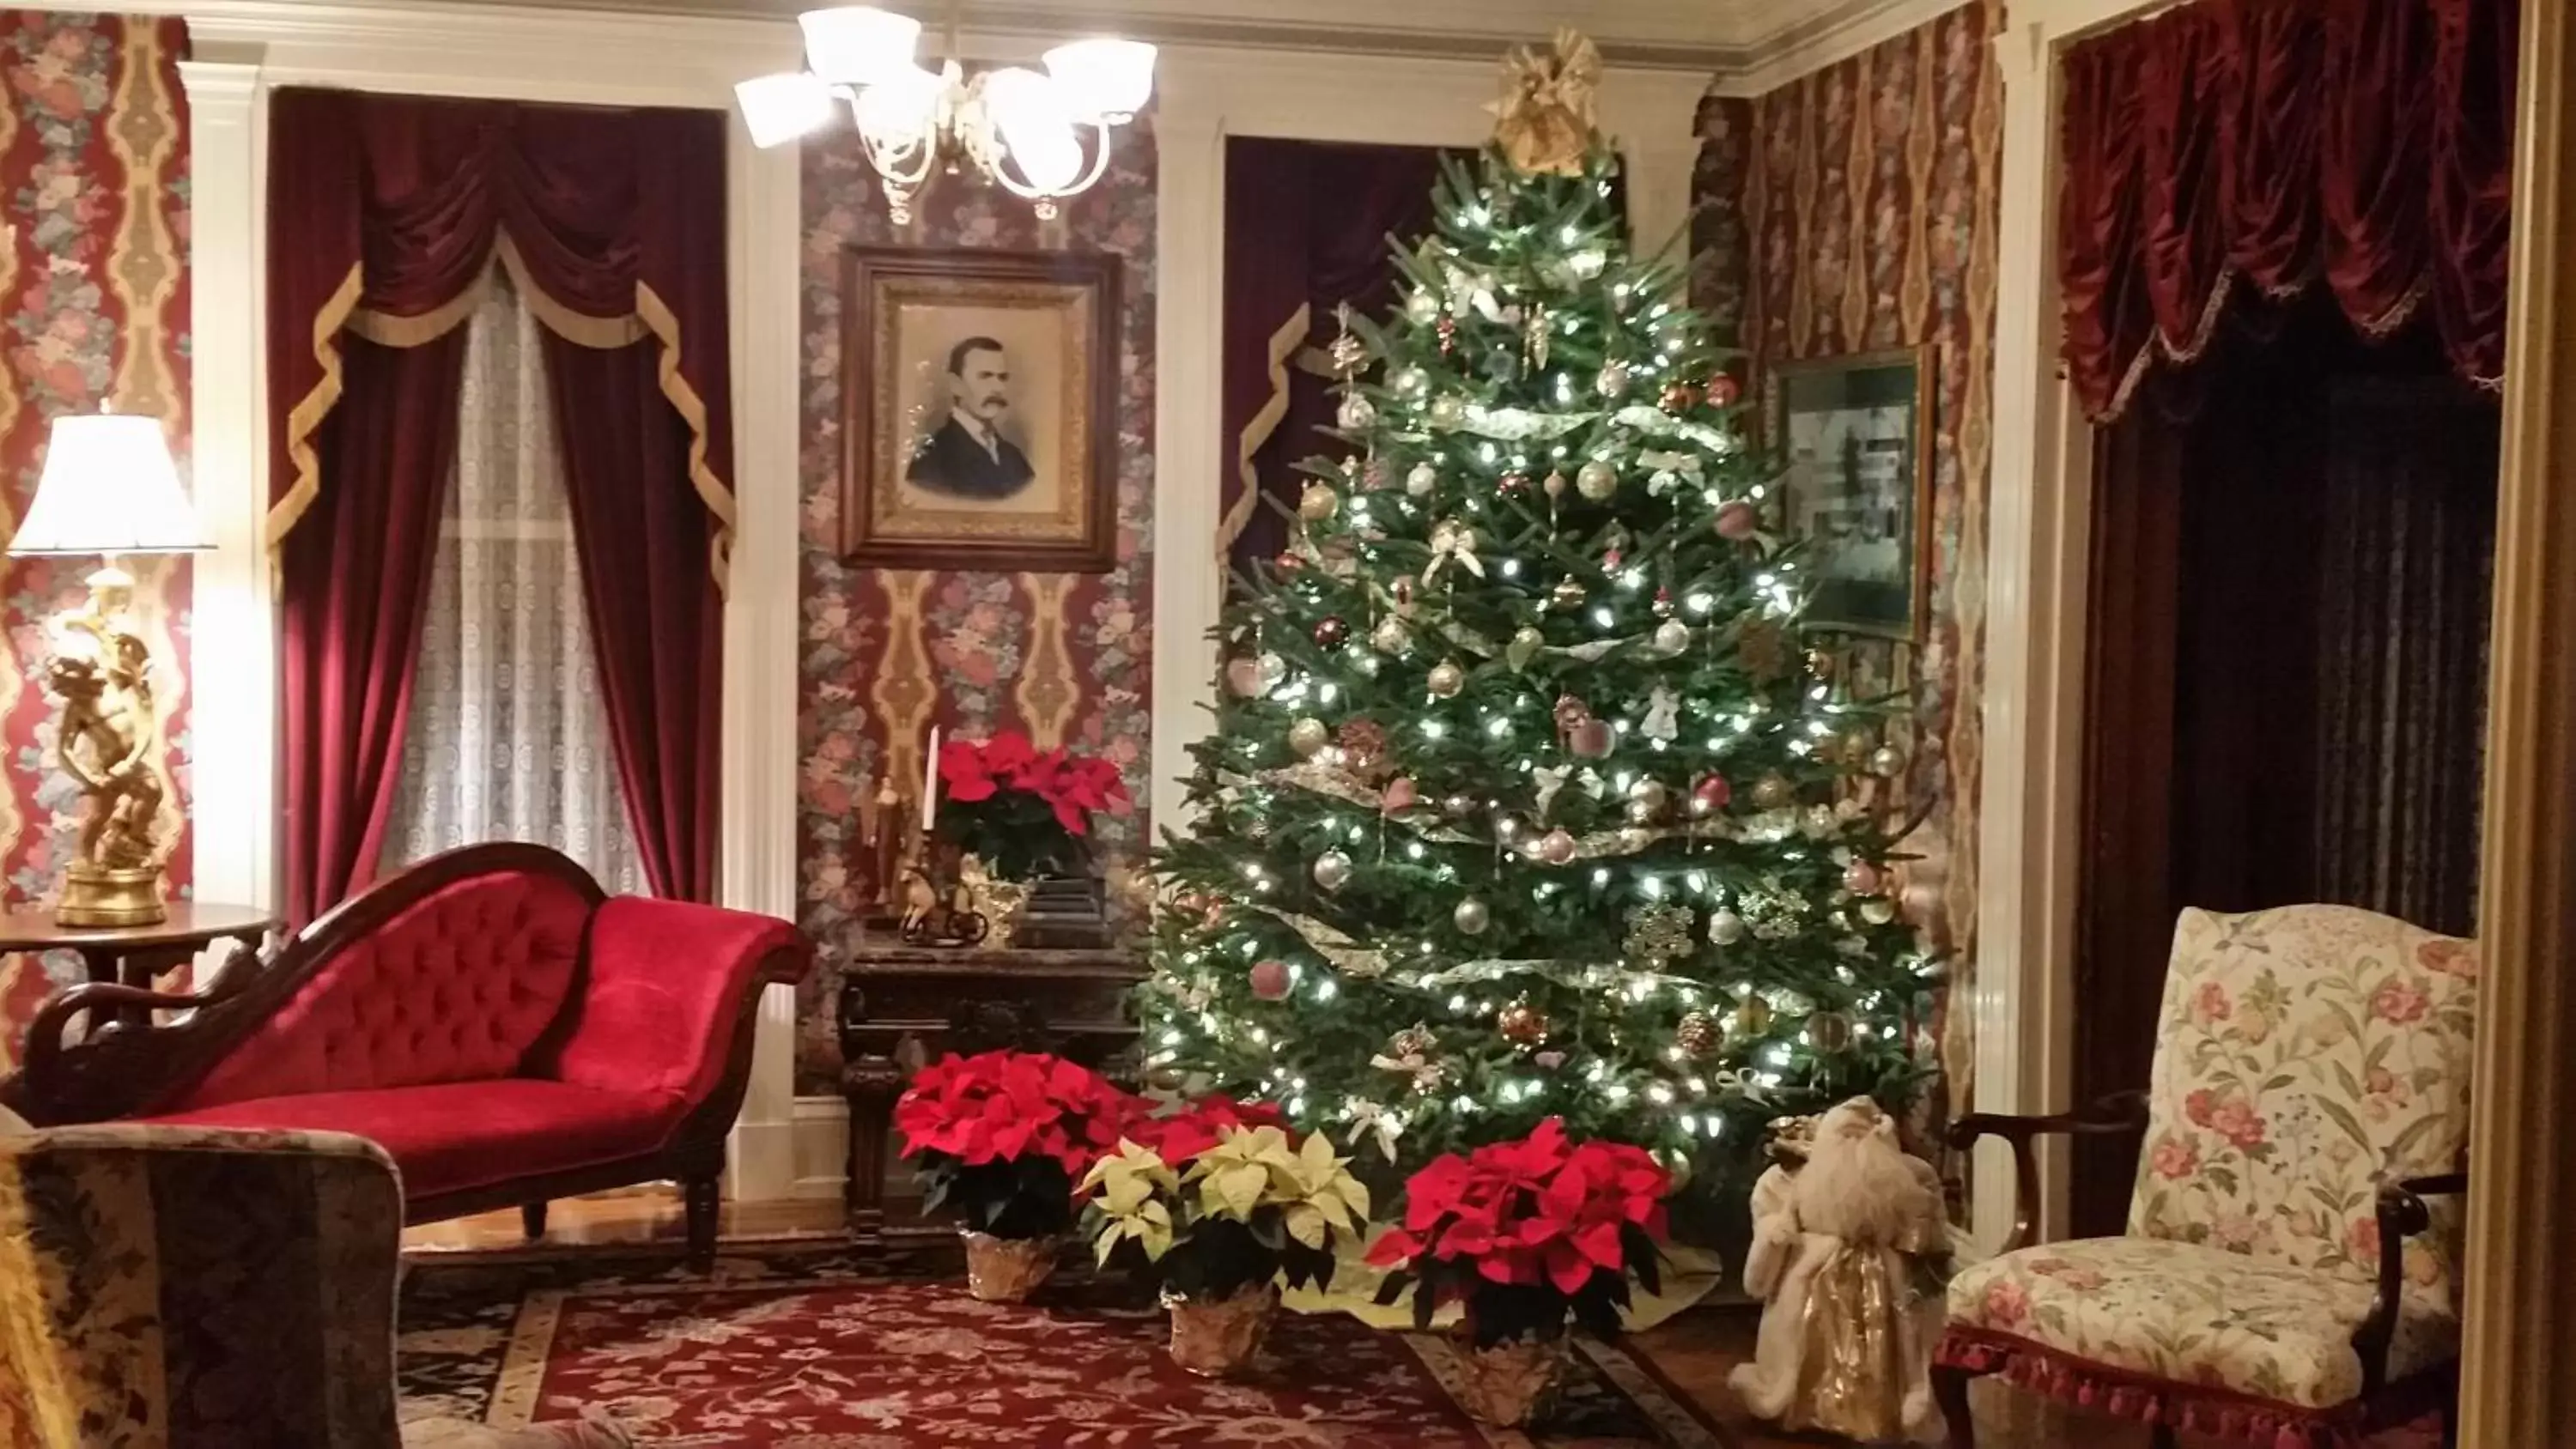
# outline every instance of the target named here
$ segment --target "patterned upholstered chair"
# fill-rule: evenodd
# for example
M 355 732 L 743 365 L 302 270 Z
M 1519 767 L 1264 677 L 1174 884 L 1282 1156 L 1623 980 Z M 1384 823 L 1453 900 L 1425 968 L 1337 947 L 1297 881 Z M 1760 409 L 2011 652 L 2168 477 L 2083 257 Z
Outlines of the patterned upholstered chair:
M 2450 1407 L 2459 1343 L 2459 1227 L 2478 967 L 2474 945 L 2347 906 L 2296 906 L 2231 916 L 2186 910 L 2176 928 L 2150 1089 L 2062 1118 L 1967 1116 L 1952 1131 L 1957 1145 L 1999 1135 L 2013 1145 L 2022 1204 L 2011 1250 L 1956 1275 L 1933 1379 L 1956 1449 L 1972 1447 L 1966 1380 L 1992 1372 L 2035 1392 L 2157 1425 L 2161 1445 L 2180 1427 L 2280 1449 L 2345 1444 L 2378 1427 Z M 2136 1130 L 2147 1131 L 2126 1236 L 2029 1247 L 2035 1135 Z
M 391 1161 L 377 1146 L 348 1135 L 106 1125 L 0 1135 L 0 1443 L 19 1449 L 334 1449 L 599 1449 L 628 1442 L 612 1425 L 585 1423 L 503 1433 L 457 1422 L 423 1422 L 399 1429 L 394 1372 L 394 1322 L 402 1196 Z

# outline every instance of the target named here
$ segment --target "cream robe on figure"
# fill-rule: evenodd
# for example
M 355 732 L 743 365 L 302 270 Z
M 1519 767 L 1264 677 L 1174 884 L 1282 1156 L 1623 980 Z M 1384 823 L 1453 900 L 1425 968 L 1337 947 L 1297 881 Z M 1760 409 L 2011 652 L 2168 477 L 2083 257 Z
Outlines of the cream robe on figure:
M 1745 1289 L 1765 1302 L 1754 1361 L 1737 1368 L 1729 1378 L 1754 1415 L 1792 1430 L 1821 1429 L 1869 1443 L 1916 1438 L 1935 1423 L 1928 1389 L 1929 1317 L 1942 1308 L 1937 1298 L 1918 1300 L 1908 1257 L 1948 1251 L 1942 1186 L 1930 1166 L 1902 1152 L 1893 1122 L 1867 1098 L 1855 1098 L 1822 1115 L 1805 1166 L 1794 1172 L 1776 1164 L 1756 1183 L 1752 1203 L 1755 1233 L 1745 1268 Z

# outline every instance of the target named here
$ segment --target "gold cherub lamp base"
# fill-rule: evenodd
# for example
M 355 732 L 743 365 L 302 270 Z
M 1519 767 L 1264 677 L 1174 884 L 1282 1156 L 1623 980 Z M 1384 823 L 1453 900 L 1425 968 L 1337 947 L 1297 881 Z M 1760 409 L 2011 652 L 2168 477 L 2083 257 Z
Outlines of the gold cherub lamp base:
M 66 867 L 54 919 L 66 927 L 119 927 L 159 924 L 168 915 L 161 893 L 161 870 L 154 868 L 113 868 L 77 860 Z

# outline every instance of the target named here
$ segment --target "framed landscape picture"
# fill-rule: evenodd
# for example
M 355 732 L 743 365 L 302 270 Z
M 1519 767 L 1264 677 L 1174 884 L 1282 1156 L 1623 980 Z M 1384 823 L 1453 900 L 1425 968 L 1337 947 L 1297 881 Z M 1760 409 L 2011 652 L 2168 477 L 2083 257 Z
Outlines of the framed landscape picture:
M 1880 352 L 1777 364 L 1769 373 L 1769 430 L 1784 471 L 1780 480 L 1786 533 L 1807 542 L 1803 560 L 1812 593 L 1805 621 L 1808 629 L 1920 641 L 1928 620 L 1934 375 L 1929 345 Z
M 843 446 L 839 550 L 854 563 L 897 568 L 964 568 L 1009 571 L 1104 572 L 1113 566 L 1122 258 L 1114 254 L 863 248 L 846 249 L 843 270 Z

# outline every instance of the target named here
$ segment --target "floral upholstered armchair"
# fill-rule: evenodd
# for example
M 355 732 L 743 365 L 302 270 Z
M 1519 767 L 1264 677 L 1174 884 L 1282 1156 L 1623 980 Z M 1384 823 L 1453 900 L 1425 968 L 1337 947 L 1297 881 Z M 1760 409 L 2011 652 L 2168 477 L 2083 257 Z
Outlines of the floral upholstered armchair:
M 1954 1277 L 1933 1381 L 1957 1449 L 1973 1446 L 1965 1398 L 1968 1378 L 1993 1372 L 2026 1389 L 2157 1425 L 2161 1445 L 2180 1427 L 2280 1449 L 2346 1444 L 2377 1427 L 2449 1407 L 2459 1345 L 2459 1228 L 2478 968 L 2475 946 L 2356 908 L 2310 905 L 2231 915 L 2185 910 L 2176 928 L 2150 1088 L 2062 1118 L 1967 1116 L 1952 1131 L 1957 1146 L 2000 1135 L 2014 1147 L 2021 1204 L 2010 1250 Z M 2127 1235 L 2030 1247 L 2033 1137 L 2049 1132 L 2104 1133 L 2146 1130 Z
M 0 1112 L 0 1443 L 16 1449 L 504 1449 L 608 1449 L 631 1442 L 611 1424 L 582 1423 L 503 1431 L 451 1420 L 398 1425 L 393 1328 L 403 1199 L 391 1161 L 380 1148 L 352 1135 L 126 1125 L 10 1131 Z

